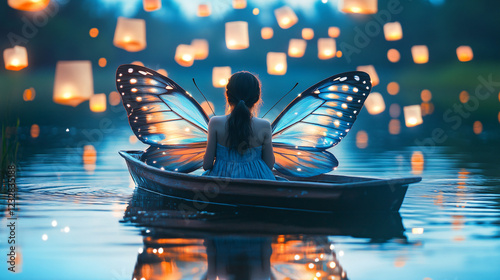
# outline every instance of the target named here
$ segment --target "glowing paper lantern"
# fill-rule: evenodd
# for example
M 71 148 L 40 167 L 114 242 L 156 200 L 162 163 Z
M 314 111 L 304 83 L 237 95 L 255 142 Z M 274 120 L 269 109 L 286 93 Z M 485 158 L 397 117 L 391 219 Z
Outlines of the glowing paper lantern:
M 400 23 L 396 21 L 397 22 L 389 22 L 385 24 L 383 28 L 384 30 L 385 39 L 388 41 L 396 41 L 402 39 L 403 34 L 402 33 L 402 28 Z
M 389 49 L 387 53 L 387 57 L 390 62 L 395 63 L 399 61 L 400 59 L 400 54 L 398 50 L 396 49 Z
M 274 11 L 275 16 L 279 25 L 282 29 L 287 29 L 294 25 L 298 22 L 298 18 L 297 17 L 293 10 L 289 7 L 288 6 L 284 6 L 275 10 Z
M 274 33 L 272 28 L 270 27 L 265 27 L 261 29 L 261 35 L 264 40 L 270 39 L 272 38 Z
M 234 9 L 242 9 L 246 8 L 247 4 L 247 1 L 245 0 L 233 0 L 232 4 Z
M 472 60 L 473 58 L 473 52 L 470 46 L 459 46 L 456 51 L 458 59 L 462 62 L 466 62 Z
M 369 114 L 374 115 L 376 115 L 382 113 L 385 109 L 386 108 L 384 100 L 381 94 L 377 92 L 371 92 L 366 99 L 365 104 L 364 104 Z
M 329 59 L 335 57 L 336 53 L 336 44 L 335 39 L 331 38 L 319 38 L 318 41 L 318 58 L 324 60 Z
M 300 39 L 291 39 L 289 43 L 288 54 L 291 57 L 301 57 L 304 55 L 307 44 L 308 43 L 304 40 Z
M 98 65 L 101 67 L 105 67 L 107 65 L 107 61 L 106 58 L 100 58 L 98 61 Z
M 33 12 L 36 11 L 40 11 L 46 8 L 50 2 L 50 0 L 8 0 L 8 5 L 12 8 L 19 10 L 25 11 L 29 11 Z
M 8 70 L 18 71 L 28 66 L 28 62 L 27 51 L 25 47 L 19 46 L 15 46 L 12 48 L 8 48 L 4 50 L 3 55 L 5 64 L 5 68 Z
M 141 19 L 134 19 L 122 17 L 119 17 L 117 23 L 114 36 L 113 44 L 118 47 L 130 52 L 137 52 L 142 50 L 146 48 L 146 25 L 145 20 Z
M 211 12 L 211 9 L 210 4 L 199 4 L 197 13 L 198 17 L 206 17 L 210 16 Z
M 367 65 L 365 66 L 359 66 L 357 67 L 357 71 L 362 71 L 368 73 L 371 79 L 372 87 L 378 85 L 379 83 L 379 78 L 375 69 L 373 65 Z
M 158 10 L 160 9 L 162 5 L 161 0 L 143 0 L 143 7 L 145 11 L 149 12 L 153 11 Z
M 110 92 L 108 99 L 110 105 L 115 106 L 120 104 L 121 102 L 121 98 L 119 93 L 115 91 L 111 91 L 113 92 Z
M 231 75 L 231 69 L 228 65 L 227 67 L 214 67 L 212 73 L 212 78 L 213 86 L 217 88 L 222 88 L 226 86 Z
M 40 129 L 39 125 L 35 124 L 33 124 L 30 129 L 30 136 L 33 138 L 38 138 L 40 134 Z
M 424 64 L 428 62 L 429 56 L 428 50 L 427 46 L 423 45 L 416 45 L 411 48 L 411 52 L 413 57 L 414 62 L 417 64 Z
M 287 70 L 287 66 L 286 55 L 285 53 L 275 52 L 268 52 L 267 57 L 267 72 L 272 75 L 283 75 L 285 74 Z
M 311 28 L 303 28 L 302 31 L 302 38 L 306 40 L 310 40 L 314 38 L 314 30 Z
M 75 107 L 84 101 L 89 99 L 93 94 L 93 84 L 92 67 L 90 61 L 59 61 L 56 66 L 53 97 L 54 102 L 59 104 L 68 105 Z
M 390 82 L 387 86 L 387 90 L 390 95 L 395 95 L 399 93 L 400 87 L 398 83 L 396 82 Z
M 339 7 L 342 12 L 348 13 L 369 14 L 373 14 L 377 13 L 378 9 L 377 4 L 377 0 L 341 0 L 339 4 Z
M 194 48 L 195 54 L 194 59 L 197 60 L 203 60 L 207 58 L 209 53 L 209 48 L 208 41 L 204 39 L 195 39 L 191 42 L 191 46 L 195 47 Z
M 406 106 L 403 108 L 405 120 L 405 123 L 407 127 L 413 127 L 418 125 L 422 123 L 423 122 L 422 118 L 421 109 L 420 105 L 412 105 L 410 106 Z
M 94 38 L 98 36 L 99 32 L 100 31 L 96 28 L 91 28 L 89 31 L 89 33 L 90 37 Z
M 26 101 L 31 101 L 35 99 L 36 93 L 34 88 L 30 88 L 25 90 L 24 89 L 23 96 L 23 100 Z
M 339 37 L 340 33 L 340 28 L 333 26 L 331 27 L 329 27 L 328 32 L 329 37 L 335 38 Z
M 233 22 L 227 22 L 225 25 L 225 37 L 227 48 L 234 50 L 245 49 L 249 47 L 248 23 L 244 21 L 237 21 Z
M 92 95 L 89 101 L 89 106 L 91 111 L 94 112 L 102 112 L 106 111 L 106 94 L 103 93 Z
M 252 12 L 254 15 L 258 15 L 260 12 L 261 11 L 257 8 L 254 8 Z
M 182 66 L 187 67 L 193 66 L 195 54 L 195 50 L 193 46 L 189 45 L 181 44 L 177 46 L 175 56 L 175 61 Z

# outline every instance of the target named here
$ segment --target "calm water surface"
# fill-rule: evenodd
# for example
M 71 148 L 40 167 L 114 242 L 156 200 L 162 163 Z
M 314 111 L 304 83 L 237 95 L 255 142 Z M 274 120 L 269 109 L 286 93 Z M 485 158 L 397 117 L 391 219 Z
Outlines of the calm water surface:
M 338 217 L 343 215 L 253 212 L 228 209 L 209 211 L 186 217 L 174 209 L 175 201 L 135 189 L 123 160 L 116 152 L 122 149 L 143 149 L 142 144 L 129 144 L 127 135 L 114 135 L 93 144 L 97 152 L 97 163 L 82 158 L 83 146 L 64 148 L 36 147 L 25 151 L 18 169 L 18 217 L 15 237 L 18 250 L 16 273 L 8 272 L 5 260 L 0 270 L 0 279 L 239 279 L 375 279 L 500 279 L 500 162 L 497 158 L 500 148 L 492 147 L 441 147 L 430 154 L 418 147 L 371 147 L 358 150 L 351 136 L 332 150 L 341 163 L 335 174 L 388 178 L 422 176 L 423 181 L 410 187 L 399 214 L 376 217 Z M 4 199 L 2 203 L 0 247 L 4 260 L 8 247 L 7 213 Z

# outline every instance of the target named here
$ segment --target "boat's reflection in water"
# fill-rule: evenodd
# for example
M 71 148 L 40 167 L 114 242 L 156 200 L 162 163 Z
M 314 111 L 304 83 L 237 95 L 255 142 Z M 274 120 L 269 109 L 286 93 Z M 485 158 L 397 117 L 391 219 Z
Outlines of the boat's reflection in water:
M 185 212 L 182 208 L 184 201 L 149 193 L 137 188 L 125 213 L 124 220 L 142 229 L 144 248 L 139 250 L 137 261 L 132 279 L 138 280 L 173 279 L 305 279 L 331 280 L 347 279 L 347 273 L 337 259 L 332 237 L 341 235 L 368 238 L 375 242 L 383 242 L 396 238 L 406 240 L 400 215 L 383 213 L 375 215 L 359 214 L 329 214 L 280 211 L 265 209 L 246 209 L 211 206 L 198 213 Z

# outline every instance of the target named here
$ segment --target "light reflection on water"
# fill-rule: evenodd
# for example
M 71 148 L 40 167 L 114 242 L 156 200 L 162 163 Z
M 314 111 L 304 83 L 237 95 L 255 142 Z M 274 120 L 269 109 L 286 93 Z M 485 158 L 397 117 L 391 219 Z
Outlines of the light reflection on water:
M 496 279 L 500 273 L 500 181 L 500 166 L 492 147 L 486 148 L 441 147 L 431 154 L 414 147 L 370 147 L 358 150 L 351 136 L 332 150 L 341 163 L 336 173 L 346 175 L 391 178 L 417 175 L 424 177 L 421 183 L 410 186 L 399 215 L 387 217 L 344 217 L 340 215 L 251 213 L 241 210 L 235 218 L 233 209 L 216 210 L 216 215 L 209 211 L 187 219 L 175 210 L 175 201 L 133 190 L 125 164 L 116 151 L 123 149 L 143 149 L 142 144 L 129 144 L 127 136 L 114 136 L 93 144 L 97 152 L 94 169 L 84 168 L 83 147 L 71 149 L 37 148 L 35 153 L 25 156 L 19 167 L 19 219 L 16 234 L 20 273 L 12 274 L 2 267 L 0 274 L 1 279 L 54 279 L 159 279 L 215 279 L 215 273 L 222 280 L 235 271 L 243 279 L 252 271 L 254 279 L 268 279 L 271 274 L 277 279 L 327 279 L 328 275 L 353 279 Z M 2 226 L 0 249 L 7 250 L 6 211 L 1 210 Z

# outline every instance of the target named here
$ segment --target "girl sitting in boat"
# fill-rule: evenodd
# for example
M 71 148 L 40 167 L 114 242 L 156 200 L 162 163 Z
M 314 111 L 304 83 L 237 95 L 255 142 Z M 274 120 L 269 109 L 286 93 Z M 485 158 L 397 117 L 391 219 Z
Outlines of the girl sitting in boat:
M 236 72 L 231 76 L 226 87 L 226 101 L 231 114 L 220 116 L 215 116 L 210 119 L 208 126 L 208 141 L 203 163 L 203 169 L 208 170 L 204 174 L 210 176 L 238 178 L 246 178 L 275 180 L 272 170 L 275 160 L 273 151 L 271 126 L 268 121 L 257 117 L 258 108 L 261 102 L 261 84 L 258 78 L 246 71 Z

